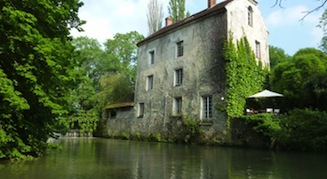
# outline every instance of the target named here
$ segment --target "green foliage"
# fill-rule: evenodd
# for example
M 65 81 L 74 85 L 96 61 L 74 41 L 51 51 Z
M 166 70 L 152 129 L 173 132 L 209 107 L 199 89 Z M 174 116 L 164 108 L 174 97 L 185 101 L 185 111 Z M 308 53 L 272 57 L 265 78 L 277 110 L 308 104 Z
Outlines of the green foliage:
M 96 110 L 94 109 L 90 109 L 92 110 L 86 110 L 88 111 L 82 110 L 78 111 L 77 114 L 73 115 L 69 117 L 70 121 L 70 129 L 79 129 L 81 135 L 82 134 L 92 134 L 96 128 L 98 120 L 99 120 L 98 114 Z
M 286 106 L 291 108 L 298 107 L 298 108 L 313 107 L 321 109 L 326 109 L 324 104 L 318 105 L 314 102 L 318 102 L 317 97 L 324 97 L 325 93 L 324 85 L 322 82 L 326 73 L 327 65 L 327 56 L 322 52 L 316 49 L 310 48 L 305 49 L 301 49 L 295 54 L 291 60 L 278 64 L 272 71 L 270 81 L 273 90 L 281 93 L 288 98 Z
M 57 128 L 61 122 L 60 116 L 68 112 L 70 90 L 76 85 L 74 69 L 77 65 L 74 59 L 74 47 L 69 43 L 69 29 L 76 28 L 80 30 L 79 26 L 83 23 L 77 16 L 78 10 L 82 3 L 78 1 L 36 1 L 30 0 L 18 1 L 4 0 L 0 2 L 1 11 L 0 18 L 0 87 L 0 136 L 0 158 L 24 158 L 24 156 L 36 156 L 41 155 L 46 147 L 46 140 Z
M 305 151 L 327 151 L 327 112 L 322 112 L 306 109 L 301 110 L 299 109 L 295 109 L 288 114 L 290 115 L 285 116 L 281 119 L 281 123 L 282 133 L 280 140 L 281 141 L 281 145 L 287 148 Z
M 289 112 L 289 114 L 280 116 L 271 114 L 267 114 L 247 115 L 241 117 L 247 124 L 250 127 L 256 132 L 261 135 L 265 137 L 269 140 L 271 147 L 282 149 L 287 149 L 305 151 L 327 151 L 327 112 L 322 112 L 314 110 L 304 109 L 296 109 Z
M 185 13 L 185 0 L 171 0 L 169 1 L 168 10 L 169 16 L 171 17 L 174 23 L 179 21 L 183 19 L 188 16 L 189 16 L 189 12 Z
M 269 50 L 270 64 L 270 69 L 274 69 L 275 66 L 283 62 L 285 62 L 291 60 L 291 56 L 287 55 L 283 49 L 277 47 L 271 46 L 269 46 Z
M 238 41 L 236 46 L 233 42 L 233 39 L 231 39 L 225 44 L 224 55 L 226 62 L 227 84 L 227 106 L 226 110 L 229 117 L 233 117 L 240 116 L 243 114 L 247 97 L 261 90 L 265 82 L 267 72 L 262 67 L 261 63 L 257 64 L 255 56 L 245 36 Z
M 123 131 L 125 132 L 121 132 L 123 133 L 121 134 L 123 139 L 125 139 L 129 140 L 130 138 L 130 132 L 126 131 Z
M 97 40 L 86 37 L 80 37 L 73 40 L 73 44 L 76 48 L 78 55 L 76 58 L 80 67 L 76 69 L 79 81 L 79 83 L 71 94 L 72 108 L 70 113 L 72 120 L 70 121 L 80 121 L 74 126 L 88 132 L 93 131 L 93 125 L 95 121 L 95 117 L 89 115 L 87 111 L 92 111 L 97 110 L 96 114 L 101 114 L 106 106 L 111 103 L 124 101 L 130 98 L 134 88 L 133 86 L 136 73 L 136 43 L 144 38 L 142 35 L 134 31 L 124 34 L 116 34 L 113 39 L 108 39 L 104 45 L 106 50 L 102 50 L 101 46 Z M 99 119 L 100 115 L 97 116 Z
M 279 118 L 273 114 L 269 113 L 262 113 L 264 114 L 250 115 L 246 115 L 242 117 L 246 122 L 247 124 L 253 128 L 253 130 L 262 135 L 266 137 L 270 138 L 270 141 L 273 142 L 279 139 L 280 134 L 281 130 L 280 122 L 280 118 Z
M 117 102 L 124 102 L 132 100 L 133 96 L 132 95 L 134 90 L 134 86 L 131 83 L 129 78 L 128 77 L 121 74 L 107 74 L 109 75 L 102 76 L 99 81 L 100 85 L 100 92 L 98 93 L 99 103 L 100 107 L 102 108 L 109 104 Z
M 185 137 L 184 141 L 187 143 L 188 142 L 193 142 L 197 140 L 200 137 L 202 129 L 201 125 L 201 121 L 199 120 L 197 120 L 186 118 L 183 119 L 183 124 L 185 128 Z
M 78 63 L 81 67 L 78 69 L 81 74 L 85 77 L 89 78 L 93 83 L 91 84 L 96 88 L 97 88 L 99 77 L 107 73 L 111 70 L 115 70 L 116 67 L 109 63 L 108 63 L 104 50 L 102 50 L 101 44 L 95 39 L 90 38 L 86 37 L 79 37 L 74 39 L 73 38 L 72 44 L 76 47 L 76 51 L 78 54 L 78 56 L 76 56 Z
M 131 32 L 124 34 L 122 34 L 118 33 L 114 35 L 113 39 L 109 39 L 104 43 L 106 56 L 107 60 L 103 64 L 104 67 L 108 66 L 109 63 L 111 65 L 110 66 L 115 68 L 114 70 L 108 71 L 108 73 L 112 72 L 121 73 L 128 76 L 132 81 L 133 82 L 134 82 L 136 74 L 137 47 L 136 44 L 144 38 L 144 36 L 135 31 L 131 31 Z M 98 68 L 102 71 L 105 71 L 100 68 Z

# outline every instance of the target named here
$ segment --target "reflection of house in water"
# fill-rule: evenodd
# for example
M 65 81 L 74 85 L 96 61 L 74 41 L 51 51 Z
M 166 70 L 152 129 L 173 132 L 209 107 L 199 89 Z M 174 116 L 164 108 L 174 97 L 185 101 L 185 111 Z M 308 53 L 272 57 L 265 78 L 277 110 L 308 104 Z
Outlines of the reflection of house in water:
M 132 114 L 128 114 L 127 108 L 114 106 L 109 108 L 112 120 L 108 120 L 108 135 L 116 135 L 119 130 L 124 131 L 128 131 L 132 134 L 139 133 L 145 135 L 161 133 L 165 133 L 167 124 L 172 121 L 172 116 L 186 116 L 191 119 L 198 120 L 208 127 L 207 130 L 223 132 L 226 128 L 227 121 L 225 112 L 216 110 L 215 106 L 223 104 L 226 97 L 225 72 L 224 61 L 222 53 L 224 42 L 232 35 L 234 40 L 237 40 L 244 36 L 246 36 L 258 60 L 262 62 L 264 66 L 269 66 L 268 39 L 268 33 L 256 1 L 254 0 L 227 0 L 216 4 L 216 0 L 208 0 L 208 7 L 204 10 L 198 13 L 192 15 L 174 24 L 170 18 L 166 18 L 166 26 L 138 43 L 138 51 L 137 74 L 134 103 Z M 116 118 L 112 119 L 114 115 Z

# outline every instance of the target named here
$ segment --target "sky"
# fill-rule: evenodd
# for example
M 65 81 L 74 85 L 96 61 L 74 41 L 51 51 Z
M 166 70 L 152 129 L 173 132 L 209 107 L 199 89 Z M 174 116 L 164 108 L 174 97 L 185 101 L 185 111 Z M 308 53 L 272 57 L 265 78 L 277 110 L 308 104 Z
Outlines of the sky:
M 320 18 L 325 8 L 313 12 L 301 20 L 305 16 L 306 12 L 310 11 L 319 6 L 321 2 L 317 0 L 282 0 L 282 7 L 278 6 L 274 6 L 276 0 L 257 0 L 262 15 L 269 32 L 269 44 L 283 49 L 287 54 L 292 55 L 302 48 L 313 47 L 318 49 L 323 33 L 321 29 L 317 27 Z M 127 33 L 131 31 L 136 31 L 146 36 L 148 35 L 147 20 L 146 14 L 147 12 L 147 4 L 149 0 L 82 0 L 84 4 L 79 11 L 79 17 L 88 22 L 82 26 L 84 32 L 71 31 L 73 37 L 86 36 L 96 39 L 102 44 L 108 39 L 111 39 L 117 33 Z M 186 10 L 193 14 L 203 10 L 207 7 L 207 0 L 186 0 Z M 159 0 L 163 5 L 164 17 L 168 17 L 168 9 L 167 9 L 169 0 Z M 217 3 L 221 2 L 223 0 L 217 0 Z

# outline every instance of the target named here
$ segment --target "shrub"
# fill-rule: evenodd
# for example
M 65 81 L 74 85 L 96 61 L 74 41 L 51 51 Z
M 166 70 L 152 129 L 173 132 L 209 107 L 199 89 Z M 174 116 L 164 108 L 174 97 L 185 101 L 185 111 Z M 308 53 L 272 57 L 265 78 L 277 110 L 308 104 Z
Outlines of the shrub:
M 290 115 L 285 116 L 281 122 L 282 131 L 281 140 L 282 144 L 291 149 L 306 151 L 327 151 L 327 113 L 314 110 L 304 109 L 295 109 L 288 114 Z

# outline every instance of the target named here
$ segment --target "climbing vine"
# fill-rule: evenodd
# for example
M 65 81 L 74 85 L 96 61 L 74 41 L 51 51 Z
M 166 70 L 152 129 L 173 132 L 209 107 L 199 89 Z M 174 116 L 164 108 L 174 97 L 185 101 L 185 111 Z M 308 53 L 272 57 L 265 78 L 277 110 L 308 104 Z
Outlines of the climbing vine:
M 246 97 L 259 91 L 263 88 L 267 73 L 267 70 L 263 69 L 262 64 L 257 62 L 254 54 L 251 47 L 248 42 L 247 37 L 243 37 L 237 41 L 235 46 L 232 38 L 228 40 L 225 44 L 224 51 L 224 55 L 226 62 L 226 66 L 227 80 L 226 78 L 227 86 L 227 106 L 226 111 L 229 118 L 238 116 L 242 115 L 245 107 L 246 101 Z M 232 37 L 232 35 L 229 36 Z

